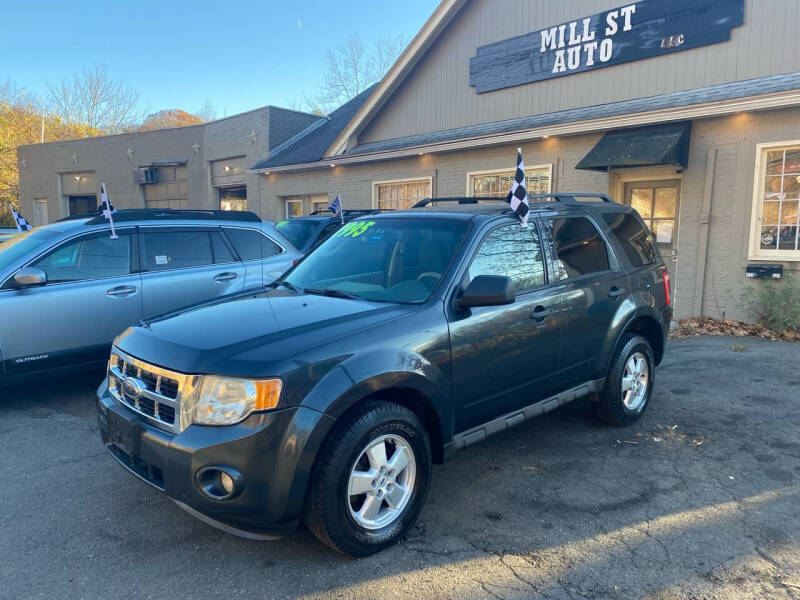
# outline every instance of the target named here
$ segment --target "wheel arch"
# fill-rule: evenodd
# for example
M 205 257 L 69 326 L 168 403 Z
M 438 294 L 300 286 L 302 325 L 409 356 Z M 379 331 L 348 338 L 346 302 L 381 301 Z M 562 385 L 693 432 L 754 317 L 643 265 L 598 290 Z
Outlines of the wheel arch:
M 373 400 L 380 400 L 406 407 L 414 413 L 421 421 L 429 437 L 434 464 L 440 464 L 444 459 L 444 445 L 449 439 L 444 427 L 446 416 L 437 408 L 433 396 L 420 388 L 405 381 L 383 386 L 376 389 L 373 385 L 367 386 L 358 393 L 349 395 L 346 403 L 338 402 L 335 418 L 338 423 L 366 402 Z
M 659 365 L 663 357 L 665 343 L 663 331 L 657 320 L 653 317 L 649 315 L 637 315 L 625 327 L 616 344 L 614 350 L 616 352 L 625 333 L 634 333 L 640 335 L 646 339 L 650 345 L 655 359 L 655 366 Z

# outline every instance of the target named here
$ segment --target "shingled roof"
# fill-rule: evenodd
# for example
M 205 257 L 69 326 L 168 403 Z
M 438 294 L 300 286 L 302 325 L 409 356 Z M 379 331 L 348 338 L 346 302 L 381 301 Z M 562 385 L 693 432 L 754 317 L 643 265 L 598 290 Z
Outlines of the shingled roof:
M 669 108 L 683 107 L 800 89 L 800 73 L 783 74 L 733 82 L 660 95 L 518 118 L 373 142 L 357 145 L 348 152 L 347 156 L 396 150 L 463 139 L 513 132 L 592 119 L 640 113 Z
M 251 167 L 252 170 L 264 170 L 273 167 L 309 163 L 321 160 L 331 144 L 342 130 L 350 121 L 375 88 L 374 84 L 326 116 L 319 119 L 273 150 L 269 158 L 260 161 Z

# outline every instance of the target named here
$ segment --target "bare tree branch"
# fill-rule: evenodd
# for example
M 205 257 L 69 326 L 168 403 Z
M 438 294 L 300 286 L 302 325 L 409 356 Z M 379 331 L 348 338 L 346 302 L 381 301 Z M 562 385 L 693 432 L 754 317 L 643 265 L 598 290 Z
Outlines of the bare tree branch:
M 353 33 L 340 44 L 328 50 L 324 58 L 324 74 L 318 97 L 305 97 L 305 102 L 311 112 L 329 112 L 357 95 L 382 78 L 403 50 L 405 44 L 402 36 L 377 36 L 369 47 L 361 39 L 357 33 Z
M 84 124 L 107 133 L 118 133 L 132 127 L 143 119 L 145 112 L 141 107 L 139 93 L 120 80 L 112 79 L 105 65 L 95 64 L 90 67 L 86 67 L 70 81 L 64 78 L 59 84 L 47 84 L 48 107 L 70 124 Z
M 215 120 L 217 117 L 217 111 L 216 107 L 212 104 L 210 100 L 207 100 L 201 108 L 194 114 L 204 123 Z

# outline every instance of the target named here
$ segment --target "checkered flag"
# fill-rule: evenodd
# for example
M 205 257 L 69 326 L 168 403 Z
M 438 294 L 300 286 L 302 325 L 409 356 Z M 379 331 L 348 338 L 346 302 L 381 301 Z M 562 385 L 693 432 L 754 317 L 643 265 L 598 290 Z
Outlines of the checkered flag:
M 529 208 L 525 178 L 524 165 L 520 148 L 518 148 L 517 161 L 516 169 L 511 189 L 508 195 L 508 200 L 513 211 L 519 216 L 523 228 L 527 228 L 527 224 L 529 212 Z
M 340 196 L 338 194 L 335 199 L 329 204 L 328 209 L 329 210 L 334 213 L 335 216 L 340 216 L 342 223 L 344 223 L 343 218 L 343 210 Z
M 20 214 L 12 207 L 14 206 L 9 206 L 10 209 L 17 228 L 19 232 L 28 231 L 32 230 L 32 225 Z
M 111 232 L 110 239 L 119 239 L 116 234 L 112 214 L 117 211 L 110 202 L 107 195 L 105 183 L 101 183 L 101 202 L 100 209 L 104 217 L 110 222 Z

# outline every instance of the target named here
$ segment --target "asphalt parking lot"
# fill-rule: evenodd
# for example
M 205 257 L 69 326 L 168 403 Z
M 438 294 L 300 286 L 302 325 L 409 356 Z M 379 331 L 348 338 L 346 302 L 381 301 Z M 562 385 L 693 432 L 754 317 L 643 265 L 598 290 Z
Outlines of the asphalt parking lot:
M 332 553 L 304 530 L 282 541 L 258 542 L 235 538 L 194 520 L 162 495 L 119 468 L 100 445 L 94 418 L 94 376 L 0 391 L 0 597 L 13 598 L 483 598 L 799 598 L 800 589 L 800 344 L 725 337 L 673 341 L 657 374 L 654 400 L 641 422 L 624 430 L 598 424 L 590 416 L 587 402 L 578 402 L 465 450 L 435 470 L 430 497 L 417 526 L 404 542 L 374 557 L 355 561 Z

